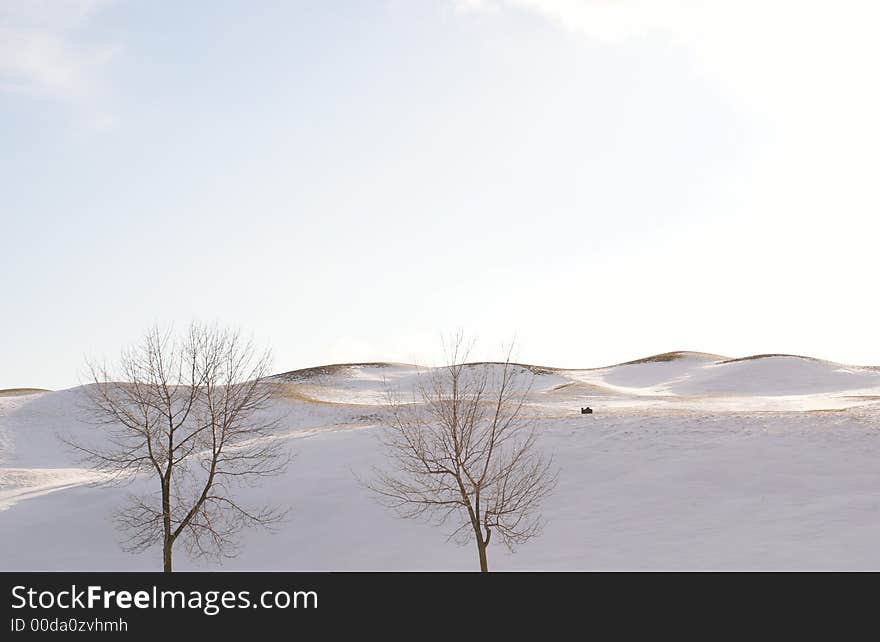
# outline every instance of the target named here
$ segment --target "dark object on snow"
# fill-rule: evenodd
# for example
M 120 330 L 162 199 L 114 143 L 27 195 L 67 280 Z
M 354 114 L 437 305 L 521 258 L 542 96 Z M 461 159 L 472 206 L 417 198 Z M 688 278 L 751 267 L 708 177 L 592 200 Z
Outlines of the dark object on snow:
M 593 410 L 589 407 L 582 407 L 581 410 L 581 414 L 593 414 Z

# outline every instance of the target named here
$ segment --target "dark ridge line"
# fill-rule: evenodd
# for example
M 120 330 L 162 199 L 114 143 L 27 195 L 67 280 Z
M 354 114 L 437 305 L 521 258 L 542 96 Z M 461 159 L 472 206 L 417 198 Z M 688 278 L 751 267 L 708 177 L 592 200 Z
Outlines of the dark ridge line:
M 567 368 L 535 365 L 511 361 L 510 365 L 527 369 L 538 375 L 554 373 L 596 371 L 628 365 L 635 365 L 656 362 L 667 362 L 692 356 L 715 358 L 718 365 L 768 358 L 794 358 L 821 363 L 865 370 L 880 371 L 880 366 L 846 364 L 808 356 L 784 353 L 766 353 L 737 358 L 731 358 L 716 354 L 697 351 L 672 351 L 607 366 L 587 368 Z M 383 368 L 399 366 L 430 369 L 425 366 L 401 362 L 360 362 L 338 363 L 302 368 L 269 375 L 267 379 L 285 380 L 309 378 L 318 375 L 330 375 L 339 373 L 343 369 L 357 367 L 368 367 Z M 0 396 L 9 396 L 48 392 L 53 392 L 53 390 L 33 387 L 19 387 L 15 388 L 0 389 Z M 484 365 L 504 365 L 502 361 L 465 362 L 465 366 Z M 69 389 L 83 387 L 91 384 L 84 384 Z
M 384 368 L 398 366 L 429 369 L 429 367 L 399 362 L 355 362 L 351 363 L 340 363 L 321 366 L 314 366 L 271 375 L 267 378 L 306 378 L 319 375 L 330 375 L 335 374 L 344 369 L 356 367 L 369 367 Z M 511 366 L 529 369 L 536 374 L 548 374 L 552 372 L 559 372 L 566 371 L 566 369 L 534 365 L 516 362 L 509 362 Z M 465 366 L 490 365 L 504 365 L 505 362 L 497 361 L 483 361 L 479 362 L 468 362 L 461 365 Z
M 730 358 L 722 355 L 697 351 L 672 351 L 651 356 L 606 366 L 608 368 L 626 365 L 634 365 L 655 362 L 668 362 L 692 356 L 702 356 L 712 358 L 722 362 L 725 360 L 730 360 Z M 591 368 L 591 370 L 602 369 L 604 368 Z
M 328 375 L 336 373 L 342 369 L 356 367 L 372 367 L 381 368 L 397 366 L 403 366 L 418 367 L 414 364 L 410 364 L 397 362 L 353 362 L 349 363 L 339 363 L 308 367 L 284 372 L 271 375 L 267 378 L 294 378 L 292 377 L 305 378 L 320 375 Z
M 844 364 L 818 358 L 785 353 L 768 353 L 736 358 L 732 358 L 716 354 L 697 351 L 672 351 L 607 366 L 588 368 L 565 368 L 513 362 L 509 365 L 528 369 L 535 374 L 547 374 L 563 372 L 577 372 L 602 370 L 621 366 L 674 361 L 692 356 L 714 358 L 717 364 L 728 364 L 768 358 L 795 358 L 826 364 L 857 368 L 879 370 L 880 366 L 859 366 Z M 270 378 L 306 378 L 317 375 L 329 375 L 337 373 L 344 368 L 361 367 L 385 367 L 402 366 L 428 369 L 429 367 L 399 362 L 351 362 L 309 367 L 276 374 Z M 464 366 L 487 365 L 504 365 L 502 361 L 465 362 Z
M 15 396 L 35 393 L 50 392 L 53 390 L 48 389 L 29 387 L 20 387 L 16 388 L 0 389 L 0 396 Z
M 726 359 L 726 360 L 719 362 L 723 364 L 741 362 L 766 358 L 782 357 L 791 358 L 795 358 L 822 363 L 834 364 L 835 362 L 823 359 L 801 355 L 782 353 L 769 353 L 765 354 L 760 354 L 737 358 Z

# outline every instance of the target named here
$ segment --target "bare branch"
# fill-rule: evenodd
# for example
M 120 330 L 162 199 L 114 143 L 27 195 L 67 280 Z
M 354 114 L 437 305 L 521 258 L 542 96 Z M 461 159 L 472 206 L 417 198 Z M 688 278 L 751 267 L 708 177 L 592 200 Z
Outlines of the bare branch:
M 557 477 L 551 458 L 544 457 L 538 449 L 532 420 L 523 411 L 532 383 L 522 379 L 522 369 L 511 363 L 513 345 L 507 350 L 504 362 L 468 364 L 471 346 L 460 333 L 443 346 L 447 364 L 420 377 L 409 398 L 405 399 L 398 390 L 386 390 L 390 421 L 381 438 L 389 462 L 388 469 L 373 469 L 372 478 L 360 481 L 379 502 L 403 518 L 423 518 L 436 525 L 453 524 L 449 537 L 460 542 L 472 539 L 476 542 L 482 571 L 489 570 L 486 549 L 493 533 L 511 550 L 539 534 L 543 524 L 539 505 L 555 486 Z
M 123 548 L 138 553 L 161 541 L 166 572 L 172 570 L 172 549 L 179 538 L 192 556 L 219 559 L 237 554 L 239 532 L 251 526 L 271 527 L 284 517 L 284 511 L 274 507 L 244 507 L 234 497 L 235 487 L 283 473 L 290 459 L 284 441 L 276 437 L 279 420 L 271 408 L 272 388 L 268 382 L 271 354 L 257 351 L 253 343 L 234 331 L 193 323 L 181 338 L 155 327 L 149 330 L 140 344 L 122 352 L 116 372 L 96 363 L 89 363 L 91 383 L 85 387 L 89 417 L 97 432 L 89 440 L 65 440 L 91 468 L 102 473 L 102 483 L 126 483 L 143 474 L 156 480 L 156 493 L 129 497 L 127 506 L 117 512 L 115 519 L 118 528 L 125 533 Z

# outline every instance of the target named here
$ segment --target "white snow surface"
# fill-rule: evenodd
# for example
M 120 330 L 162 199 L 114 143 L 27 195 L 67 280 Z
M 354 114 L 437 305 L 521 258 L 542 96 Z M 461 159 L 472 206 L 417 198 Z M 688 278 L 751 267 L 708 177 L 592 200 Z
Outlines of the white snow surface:
M 736 360 L 699 353 L 673 353 L 656 358 L 588 371 L 522 367 L 524 376 L 534 377 L 527 411 L 535 417 L 541 449 L 553 454 L 560 469 L 559 486 L 546 503 L 544 534 L 511 554 L 498 544 L 490 546 L 490 566 L 496 570 L 761 569 L 880 569 L 880 370 L 791 356 L 769 356 Z M 473 548 L 446 541 L 448 529 L 394 517 L 370 498 L 355 480 L 383 460 L 378 438 L 388 385 L 406 392 L 427 372 L 406 364 L 363 364 L 316 368 L 277 376 L 275 408 L 282 420 L 279 437 L 287 440 L 295 457 L 287 473 L 241 493 L 242 499 L 271 500 L 292 510 L 276 532 L 247 531 L 240 555 L 223 563 L 192 562 L 181 548 L 174 559 L 177 570 L 474 570 Z M 0 396 L 0 570 L 155 570 L 161 566 L 159 549 L 133 556 L 121 550 L 111 517 L 132 489 L 95 486 L 98 476 L 82 467 L 58 437 L 99 430 L 84 420 L 81 388 L 60 391 Z M 152 479 L 141 479 L 134 488 L 151 488 Z M 596 410 L 594 415 L 579 414 L 585 404 Z

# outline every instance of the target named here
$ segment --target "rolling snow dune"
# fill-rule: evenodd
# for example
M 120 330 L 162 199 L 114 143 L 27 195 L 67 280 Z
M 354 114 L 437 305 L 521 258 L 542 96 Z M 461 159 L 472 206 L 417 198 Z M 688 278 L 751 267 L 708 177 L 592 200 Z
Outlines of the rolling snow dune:
M 561 469 L 559 487 L 547 501 L 545 534 L 512 555 L 496 545 L 490 549 L 490 565 L 496 569 L 880 569 L 880 438 L 880 371 L 795 356 L 771 355 L 737 360 L 703 353 L 676 352 L 590 371 L 515 366 L 534 379 L 526 411 L 535 418 L 541 447 L 553 453 Z M 413 365 L 375 363 L 326 366 L 277 375 L 274 408 L 281 420 L 278 438 L 287 440 L 296 456 L 287 473 L 241 495 L 291 506 L 290 516 L 277 533 L 248 532 L 241 555 L 224 563 L 229 570 L 340 570 L 473 569 L 472 549 L 446 542 L 447 529 L 395 518 L 370 500 L 354 479 L 383 460 L 377 437 L 388 387 L 409 391 L 428 371 Z M 83 389 L 0 395 L 0 570 L 117 570 L 158 568 L 158 550 L 135 556 L 121 551 L 110 517 L 131 489 L 95 487 L 96 475 L 80 466 L 58 436 L 100 436 L 82 413 Z M 189 562 L 181 550 L 175 564 L 181 570 L 217 567 Z M 141 479 L 132 489 L 151 489 L 151 479 Z M 596 415 L 580 415 L 583 405 L 594 407 Z
M 671 359 L 649 359 L 596 370 L 570 371 L 567 375 L 582 382 L 606 387 L 612 394 L 636 402 L 651 398 L 664 398 L 665 403 L 684 407 L 751 410 L 813 410 L 840 409 L 853 406 L 855 397 L 865 397 L 880 391 L 880 372 L 877 368 L 848 366 L 795 355 L 770 355 L 736 359 L 728 359 L 715 355 L 681 352 Z
M 599 370 L 603 383 L 625 389 L 655 389 L 663 386 L 707 365 L 716 363 L 721 357 L 699 353 L 678 352 L 660 355 L 642 360 L 622 364 Z
M 678 380 L 670 383 L 670 389 L 676 393 L 683 394 L 806 395 L 873 389 L 880 385 L 880 371 L 866 368 L 846 367 L 828 362 L 796 356 L 772 356 L 755 359 L 728 361 L 699 368 Z

